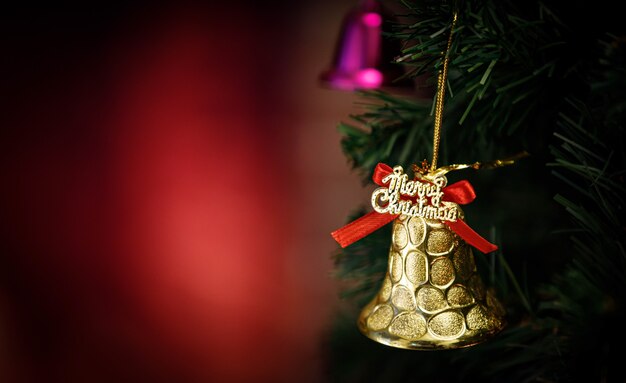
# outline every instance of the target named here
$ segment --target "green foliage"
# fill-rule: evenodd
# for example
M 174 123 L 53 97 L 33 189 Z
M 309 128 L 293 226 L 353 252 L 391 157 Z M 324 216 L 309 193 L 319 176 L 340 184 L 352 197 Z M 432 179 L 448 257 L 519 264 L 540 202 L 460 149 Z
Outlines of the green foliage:
M 612 15 L 608 4 L 589 3 L 559 4 L 486 0 L 459 2 L 459 17 L 450 54 L 449 96 L 445 105 L 441 164 L 488 160 L 526 150 L 533 156 L 510 168 L 461 175 L 471 177 L 479 198 L 465 209 L 470 225 L 482 233 L 490 232 L 501 249 L 496 255 L 478 256 L 483 278 L 495 287 L 508 310 L 508 327 L 492 341 L 467 349 L 437 352 L 404 351 L 379 345 L 359 334 L 354 323 L 363 304 L 377 292 L 385 272 L 390 235 L 387 227 L 336 254 L 336 276 L 346 283 L 344 297 L 354 303 L 337 321 L 331 340 L 331 377 L 340 382 L 445 381 L 543 382 L 564 381 L 625 381 L 626 376 L 619 357 L 626 338 L 621 326 L 626 322 L 626 240 L 624 211 L 626 199 L 624 133 L 626 113 L 626 30 Z M 367 111 L 340 125 L 346 156 L 367 181 L 377 161 L 408 166 L 431 156 L 432 102 L 377 92 L 360 94 Z M 409 76 L 436 75 L 450 28 L 452 4 L 432 1 L 402 1 L 405 10 L 392 35 L 405 44 L 400 56 Z
M 353 120 L 361 125 L 367 125 L 368 131 L 364 130 L 353 124 L 341 123 L 338 130 L 345 136 L 342 145 L 344 152 L 349 153 L 349 157 L 355 168 L 361 170 L 366 183 L 370 178 L 373 170 L 377 163 L 383 162 L 403 165 L 408 169 L 412 163 L 419 162 L 414 156 L 416 147 L 432 146 L 432 140 L 428 127 L 433 122 L 429 115 L 431 106 L 424 102 L 416 102 L 394 97 L 383 92 L 372 92 L 361 94 L 367 102 L 362 104 L 369 110 L 361 115 L 352 116 Z

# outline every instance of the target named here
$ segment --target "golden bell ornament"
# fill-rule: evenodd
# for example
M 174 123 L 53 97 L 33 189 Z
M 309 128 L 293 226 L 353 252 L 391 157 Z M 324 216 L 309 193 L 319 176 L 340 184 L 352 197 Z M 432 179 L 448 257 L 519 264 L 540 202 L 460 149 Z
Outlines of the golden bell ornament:
M 389 253 L 388 270 L 379 292 L 361 312 L 357 325 L 363 334 L 380 343 L 399 348 L 423 350 L 450 349 L 471 346 L 489 339 L 504 327 L 504 309 L 491 290 L 487 290 L 477 272 L 472 251 L 469 245 L 439 220 L 427 219 L 417 216 L 401 215 L 393 221 L 392 244 Z
M 424 160 L 421 167 L 414 165 L 415 177 L 410 179 L 401 166 L 390 167 L 385 164 L 378 164 L 371 179 L 380 187 L 373 192 L 371 200 L 374 210 L 330 234 L 344 248 L 393 220 L 392 239 L 388 260 L 388 269 L 379 292 L 361 312 L 358 322 L 360 331 L 373 340 L 386 345 L 400 348 L 422 350 L 451 349 L 475 345 L 492 337 L 504 327 L 504 309 L 491 291 L 486 289 L 476 267 L 470 244 L 486 254 L 498 248 L 472 230 L 463 220 L 463 213 L 458 205 L 470 203 L 476 196 L 469 182 L 464 180 L 447 187 L 446 173 L 469 168 L 477 169 L 503 166 L 514 162 L 513 158 L 489 163 L 460 164 L 437 167 L 448 66 L 458 12 L 454 11 L 446 51 L 442 58 L 442 66 L 438 75 L 433 138 L 433 158 L 430 165 Z

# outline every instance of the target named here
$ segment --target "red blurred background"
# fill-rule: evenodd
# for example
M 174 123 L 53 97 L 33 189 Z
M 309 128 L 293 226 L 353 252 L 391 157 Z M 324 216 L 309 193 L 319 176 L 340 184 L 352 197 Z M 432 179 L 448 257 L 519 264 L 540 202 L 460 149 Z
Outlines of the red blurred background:
M 271 3 L 227 2 L 217 6 L 194 3 L 177 3 L 73 6 L 6 10 L 2 15 L 2 85 L 1 148 L 3 241 L 0 257 L 0 382 L 185 382 L 230 381 L 324 382 L 324 343 L 338 302 L 331 257 L 335 245 L 328 233 L 342 224 L 349 211 L 366 193 L 342 156 L 335 125 L 354 111 L 354 94 L 319 88 L 316 77 L 330 62 L 341 19 L 353 1 L 321 1 Z

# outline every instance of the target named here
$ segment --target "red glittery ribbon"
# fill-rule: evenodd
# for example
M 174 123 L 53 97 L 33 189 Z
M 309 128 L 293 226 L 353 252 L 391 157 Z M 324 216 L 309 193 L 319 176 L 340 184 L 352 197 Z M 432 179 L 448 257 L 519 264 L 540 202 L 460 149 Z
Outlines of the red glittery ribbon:
M 334 239 L 344 248 L 368 235 L 394 220 L 399 215 L 380 213 L 373 211 L 331 233 Z M 449 228 L 469 244 L 473 246 L 485 254 L 494 251 L 499 248 L 482 237 L 472 229 L 461 219 L 457 219 L 457 221 L 443 221 Z M 472 202 L 476 197 L 473 187 L 467 180 L 462 180 L 442 189 L 443 195 L 442 200 L 464 205 Z M 376 167 L 372 178 L 375 183 L 380 186 L 384 186 L 383 179 L 394 171 L 387 164 L 379 163 Z

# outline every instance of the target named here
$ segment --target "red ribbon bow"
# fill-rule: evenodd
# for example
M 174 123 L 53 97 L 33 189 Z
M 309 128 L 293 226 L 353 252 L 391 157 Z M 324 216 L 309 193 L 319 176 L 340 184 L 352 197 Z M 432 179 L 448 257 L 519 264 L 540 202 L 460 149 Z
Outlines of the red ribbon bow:
M 331 233 L 333 237 L 339 244 L 343 248 L 359 240 L 377 230 L 395 219 L 398 215 L 380 213 L 373 211 Z M 499 248 L 482 237 L 472 229 L 461 219 L 457 219 L 457 221 L 443 221 L 447 226 L 469 244 L 473 246 L 485 254 L 494 251 Z M 462 180 L 442 189 L 444 194 L 441 200 L 452 202 L 459 204 L 469 204 L 477 197 L 472 186 L 467 180 Z M 392 168 L 385 164 L 379 163 L 375 169 L 373 176 L 373 181 L 380 186 L 385 186 L 382 181 L 385 177 L 393 172 Z

